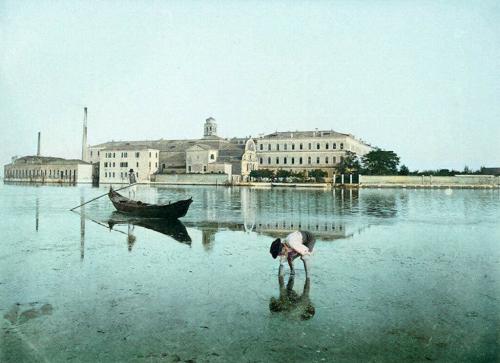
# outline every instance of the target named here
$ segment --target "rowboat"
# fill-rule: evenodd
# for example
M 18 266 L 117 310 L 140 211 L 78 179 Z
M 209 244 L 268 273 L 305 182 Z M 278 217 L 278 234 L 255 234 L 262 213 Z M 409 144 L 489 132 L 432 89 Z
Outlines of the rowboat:
M 133 200 L 125 197 L 115 191 L 110 186 L 108 196 L 114 206 L 118 211 L 126 214 L 140 217 L 155 218 L 160 218 L 177 219 L 185 216 L 192 202 L 192 198 L 171 203 L 165 204 L 151 204 Z

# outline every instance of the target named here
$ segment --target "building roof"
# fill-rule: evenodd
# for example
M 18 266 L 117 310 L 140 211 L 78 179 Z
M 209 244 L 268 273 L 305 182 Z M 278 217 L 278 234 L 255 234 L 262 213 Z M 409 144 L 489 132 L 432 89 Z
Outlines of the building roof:
M 279 132 L 277 131 L 273 133 L 265 135 L 261 138 L 269 139 L 274 138 L 304 138 L 327 137 L 342 137 L 349 136 L 354 138 L 354 136 L 349 134 L 340 133 L 332 130 L 316 130 L 312 131 L 291 131 Z
M 25 156 L 16 159 L 10 164 L 14 165 L 18 165 L 22 166 L 27 165 L 76 165 L 80 164 L 89 165 L 91 164 L 79 159 L 66 159 L 57 157 L 41 156 Z
M 159 150 L 154 148 L 147 145 L 132 144 L 128 144 L 126 143 L 124 144 L 107 146 L 102 149 L 104 151 L 117 150 L 119 151 L 124 150 L 128 151 L 143 150 Z

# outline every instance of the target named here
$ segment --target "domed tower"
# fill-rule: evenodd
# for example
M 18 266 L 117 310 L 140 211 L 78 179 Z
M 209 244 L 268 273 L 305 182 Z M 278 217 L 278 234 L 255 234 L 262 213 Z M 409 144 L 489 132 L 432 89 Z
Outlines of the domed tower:
M 204 125 L 204 138 L 215 137 L 217 137 L 217 124 L 215 119 L 211 117 L 207 118 Z

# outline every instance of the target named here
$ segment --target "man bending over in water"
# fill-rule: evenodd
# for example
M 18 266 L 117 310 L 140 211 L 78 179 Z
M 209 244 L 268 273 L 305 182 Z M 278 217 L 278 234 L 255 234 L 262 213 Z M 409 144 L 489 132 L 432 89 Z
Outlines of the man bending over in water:
M 296 258 L 300 256 L 304 264 L 306 275 L 308 278 L 310 269 L 310 261 L 311 253 L 314 247 L 315 241 L 315 237 L 310 232 L 304 231 L 295 231 L 282 240 L 279 238 L 272 242 L 270 248 L 270 252 L 273 258 L 280 256 L 280 265 L 283 265 L 285 260 L 287 261 L 290 267 L 291 275 L 295 274 L 293 262 Z M 284 270 L 280 267 L 280 273 Z

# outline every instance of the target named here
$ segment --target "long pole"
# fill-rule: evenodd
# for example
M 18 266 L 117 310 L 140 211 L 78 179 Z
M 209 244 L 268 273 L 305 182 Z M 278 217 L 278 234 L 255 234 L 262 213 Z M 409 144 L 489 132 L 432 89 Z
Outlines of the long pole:
M 90 200 L 82 204 L 71 209 L 69 210 L 72 211 L 80 207 L 98 199 L 108 195 L 108 193 L 104 193 L 106 194 L 101 195 Z M 121 188 L 120 188 L 114 191 L 119 191 L 130 187 L 138 183 L 133 183 Z

